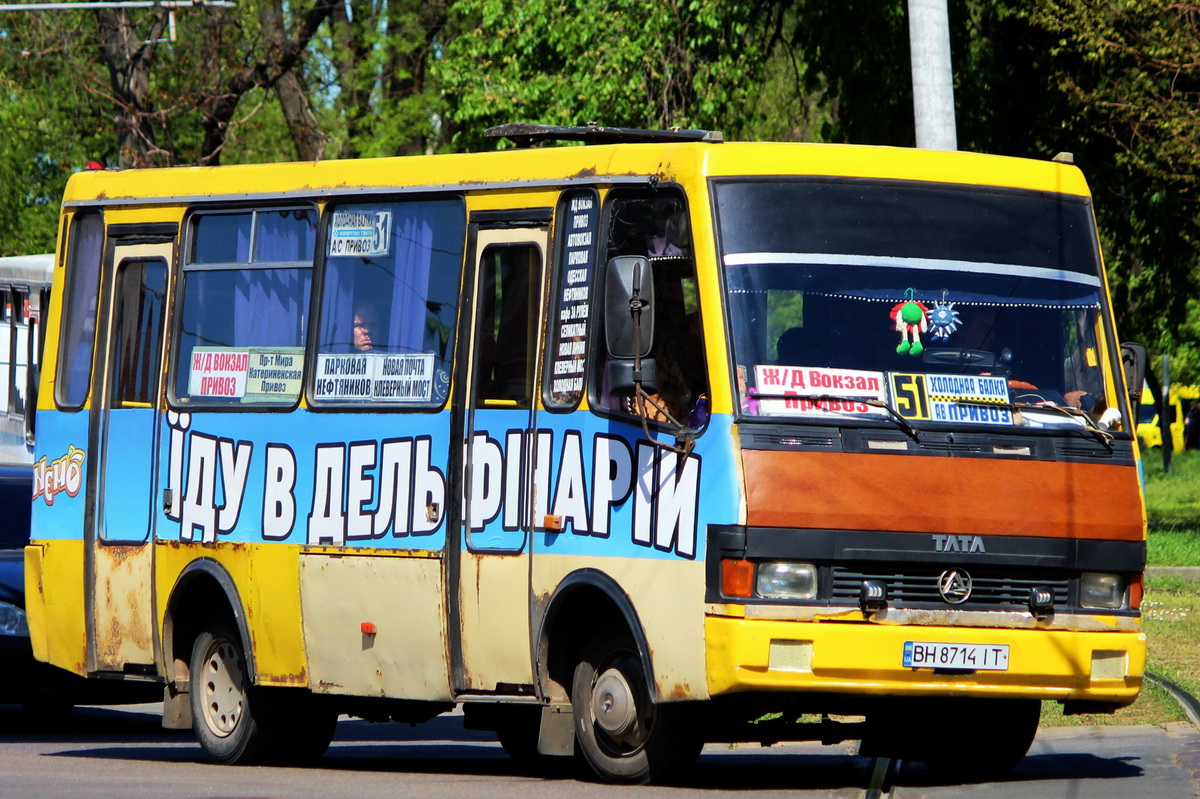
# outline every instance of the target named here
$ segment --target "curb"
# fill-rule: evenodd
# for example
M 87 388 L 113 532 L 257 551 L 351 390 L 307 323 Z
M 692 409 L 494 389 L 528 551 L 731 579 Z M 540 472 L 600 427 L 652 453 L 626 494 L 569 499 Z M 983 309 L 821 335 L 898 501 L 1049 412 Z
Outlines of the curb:
M 1178 567 L 1159 566 L 1155 567 L 1145 567 L 1145 574 L 1152 576 L 1173 576 L 1200 581 L 1200 567 Z
M 1148 679 L 1164 688 L 1180 704 L 1189 720 L 1198 731 L 1200 731 L 1200 700 L 1173 682 L 1146 670 L 1143 675 Z

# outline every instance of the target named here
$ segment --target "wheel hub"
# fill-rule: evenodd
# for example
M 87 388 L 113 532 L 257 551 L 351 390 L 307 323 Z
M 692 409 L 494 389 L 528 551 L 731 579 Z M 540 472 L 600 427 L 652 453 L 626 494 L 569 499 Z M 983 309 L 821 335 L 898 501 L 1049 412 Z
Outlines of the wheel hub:
M 204 662 L 204 672 L 201 684 L 205 722 L 212 733 L 219 737 L 226 737 L 236 729 L 244 711 L 245 700 L 243 675 L 239 665 L 236 650 L 227 642 L 222 641 L 216 643 L 210 650 Z
M 598 726 L 611 737 L 620 738 L 628 734 L 635 728 L 637 721 L 637 704 L 632 688 L 622 672 L 616 668 L 609 668 L 597 678 L 592 694 L 592 712 Z

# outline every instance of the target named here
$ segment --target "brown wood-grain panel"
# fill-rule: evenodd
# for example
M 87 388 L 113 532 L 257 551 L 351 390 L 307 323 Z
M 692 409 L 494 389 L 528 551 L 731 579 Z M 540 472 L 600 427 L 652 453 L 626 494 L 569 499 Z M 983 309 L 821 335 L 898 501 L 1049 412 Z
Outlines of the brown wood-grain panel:
M 1115 540 L 1141 540 L 1143 512 L 1135 466 L 995 459 L 746 450 L 742 452 L 747 496 L 747 522 L 750 526 L 895 531 L 989 535 L 1036 536 Z

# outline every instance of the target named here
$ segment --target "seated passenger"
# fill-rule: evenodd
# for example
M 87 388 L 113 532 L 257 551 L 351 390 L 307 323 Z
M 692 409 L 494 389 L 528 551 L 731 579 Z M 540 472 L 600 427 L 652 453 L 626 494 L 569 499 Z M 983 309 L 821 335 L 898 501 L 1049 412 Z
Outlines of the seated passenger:
M 354 315 L 353 326 L 353 348 L 360 352 L 370 352 L 374 347 L 371 330 L 375 325 L 377 316 L 369 306 L 360 306 Z

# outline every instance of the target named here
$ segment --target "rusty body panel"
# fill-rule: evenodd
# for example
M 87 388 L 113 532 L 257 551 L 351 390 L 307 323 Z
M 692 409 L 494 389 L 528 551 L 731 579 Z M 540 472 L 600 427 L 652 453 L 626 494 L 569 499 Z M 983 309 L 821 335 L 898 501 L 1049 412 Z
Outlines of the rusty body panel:
M 912 458 L 892 455 L 749 451 L 742 452 L 747 500 L 747 523 L 752 526 L 857 530 L 908 530 L 928 533 L 1056 537 L 1110 540 L 1140 540 L 1142 528 L 1141 499 L 1134 467 L 999 459 L 970 459 L 968 469 L 961 458 Z M 919 468 L 919 489 L 905 476 L 909 468 Z M 914 501 L 914 490 L 919 491 L 920 501 Z
M 155 664 L 155 654 L 151 582 L 153 547 L 150 543 L 136 544 L 99 544 L 95 546 L 94 573 L 94 639 L 92 643 L 93 661 L 90 665 L 92 671 L 123 671 L 128 664 Z
M 468 690 L 495 691 L 499 684 L 533 684 L 533 672 L 529 630 L 528 557 L 463 552 L 460 587 L 460 613 L 465 684 L 461 687 Z
M 446 642 L 444 588 L 440 559 L 425 558 L 334 556 L 306 553 L 299 558 L 299 576 L 304 638 L 311 688 L 320 693 L 442 701 L 451 699 Z M 513 630 L 499 630 L 513 636 Z
M 236 594 L 227 598 L 244 617 L 252 648 L 256 679 L 260 684 L 278 686 L 304 686 L 308 683 L 300 619 L 299 562 L 300 547 L 274 544 L 254 545 L 234 543 L 206 544 L 161 541 L 157 543 L 155 570 L 158 600 L 156 622 L 162 631 L 167 611 L 191 614 L 200 621 L 223 608 L 186 606 L 177 601 L 174 593 L 179 587 L 181 574 L 196 560 L 204 559 L 228 575 Z M 174 659 L 187 659 L 189 652 L 177 652 Z

